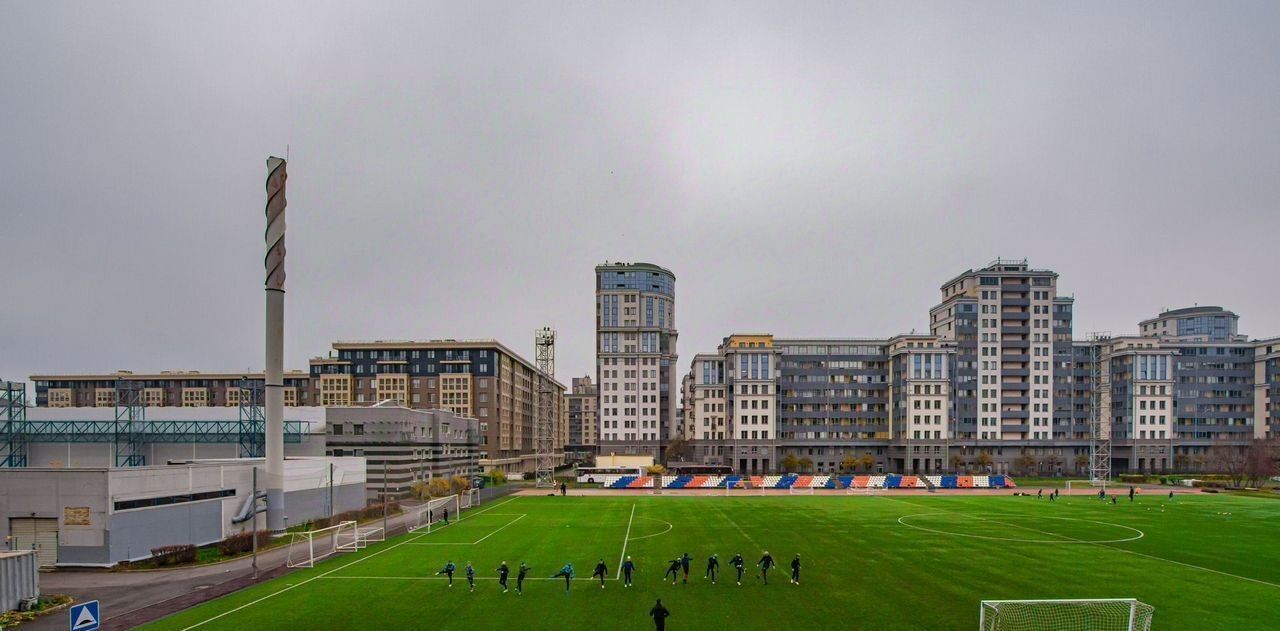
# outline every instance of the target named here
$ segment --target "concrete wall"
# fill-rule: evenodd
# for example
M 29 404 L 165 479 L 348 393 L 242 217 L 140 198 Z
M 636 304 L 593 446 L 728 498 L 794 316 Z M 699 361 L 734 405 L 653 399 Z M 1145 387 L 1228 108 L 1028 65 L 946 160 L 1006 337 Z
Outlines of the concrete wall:
M 16 609 L 20 601 L 39 596 L 39 578 L 37 557 L 35 551 L 4 552 L 0 550 L 0 613 Z
M 251 528 L 253 523 L 231 524 L 252 492 L 253 467 L 265 468 L 262 459 L 207 461 L 181 465 L 128 468 L 76 469 L 14 469 L 0 476 L 0 535 L 9 536 L 11 518 L 56 518 L 59 525 L 58 565 L 110 565 L 120 561 L 147 558 L 154 547 L 179 544 L 205 545 Z M 286 513 L 294 524 L 365 506 L 365 464 L 362 458 L 323 458 L 286 460 Z M 115 502 L 224 490 L 234 490 L 234 495 L 191 502 L 115 510 Z M 257 486 L 261 489 L 266 483 L 260 472 Z M 330 494 L 330 465 L 333 488 Z

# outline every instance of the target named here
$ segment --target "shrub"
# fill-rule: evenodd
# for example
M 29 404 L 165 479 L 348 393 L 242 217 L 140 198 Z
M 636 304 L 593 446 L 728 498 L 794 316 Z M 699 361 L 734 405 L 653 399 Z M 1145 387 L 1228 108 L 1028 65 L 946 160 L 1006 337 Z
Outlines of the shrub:
M 470 480 L 463 476 L 454 476 L 449 480 L 451 494 L 457 494 L 470 488 Z
M 195 562 L 197 558 L 197 546 L 190 544 L 175 545 L 163 546 L 151 549 L 151 553 L 157 565 L 161 567 Z
M 253 532 L 243 532 L 228 536 L 218 543 L 218 548 L 220 553 L 225 556 L 229 556 L 246 553 L 252 551 L 253 547 Z M 271 541 L 271 533 L 268 531 L 257 531 L 258 543 L 258 548 L 263 549 L 269 545 Z
M 448 479 L 441 477 L 437 477 L 431 479 L 427 486 L 429 497 L 443 497 L 451 494 L 451 487 Z
M 499 486 L 507 483 L 507 477 L 505 473 L 500 470 L 495 469 L 484 475 L 486 476 L 491 486 Z

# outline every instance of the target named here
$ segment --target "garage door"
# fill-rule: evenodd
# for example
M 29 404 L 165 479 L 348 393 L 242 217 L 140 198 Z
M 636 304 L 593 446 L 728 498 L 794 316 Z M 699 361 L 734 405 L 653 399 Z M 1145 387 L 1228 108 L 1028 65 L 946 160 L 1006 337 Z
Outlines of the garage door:
M 52 567 L 56 565 L 57 559 L 58 537 L 58 520 L 46 518 L 10 518 L 10 532 L 13 538 L 13 549 L 36 549 L 40 567 Z

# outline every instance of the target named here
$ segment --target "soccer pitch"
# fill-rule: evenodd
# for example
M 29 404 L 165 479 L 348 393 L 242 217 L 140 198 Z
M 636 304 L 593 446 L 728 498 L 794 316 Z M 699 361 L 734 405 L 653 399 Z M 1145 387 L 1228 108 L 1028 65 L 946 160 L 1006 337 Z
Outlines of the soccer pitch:
M 1113 505 L 1083 496 L 1048 498 L 938 495 L 723 497 L 624 496 L 508 497 L 466 512 L 463 520 L 441 529 L 400 536 L 171 616 L 145 627 L 151 629 L 397 629 L 653 629 L 647 613 L 657 597 L 671 610 L 668 629 L 976 629 L 981 599 L 1134 598 L 1155 606 L 1154 629 L 1280 629 L 1280 501 L 1224 496 L 1147 496 Z M 694 557 L 687 586 L 662 580 L 668 561 L 686 552 Z M 755 563 L 767 549 L 779 564 L 765 586 L 756 576 Z M 629 590 L 617 579 L 621 557 L 630 555 L 639 569 Z M 565 562 L 573 562 L 577 576 L 568 595 L 561 579 L 549 579 Z M 718 553 L 722 572 L 717 585 L 703 578 L 708 555 Z M 504 559 L 512 567 L 509 593 L 500 593 L 495 570 Z M 515 569 L 522 560 L 532 566 L 521 597 L 515 593 Z M 739 588 L 728 560 L 739 552 L 749 567 Z M 602 557 L 610 570 L 605 590 L 588 576 Z M 798 552 L 803 562 L 800 586 L 790 585 L 788 563 Z M 451 559 L 459 567 L 452 589 L 435 573 Z M 477 569 L 476 592 L 469 593 L 463 569 L 469 560 Z

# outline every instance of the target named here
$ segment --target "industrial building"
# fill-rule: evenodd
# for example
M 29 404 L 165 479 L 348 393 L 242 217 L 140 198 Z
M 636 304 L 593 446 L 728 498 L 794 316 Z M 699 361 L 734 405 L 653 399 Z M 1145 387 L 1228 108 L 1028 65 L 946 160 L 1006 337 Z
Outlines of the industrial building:
M 0 475 L 0 533 L 11 550 L 36 549 L 41 566 L 110 566 L 119 562 L 150 557 L 152 548 L 178 544 L 209 544 L 251 528 L 252 520 L 245 518 L 254 486 L 254 468 L 258 469 L 258 491 L 263 491 L 264 458 L 238 458 L 131 467 L 11 468 Z M 321 457 L 284 459 L 284 508 L 288 521 L 295 524 L 366 506 L 364 459 Z M 262 516 L 258 516 L 258 529 L 266 527 Z

